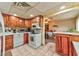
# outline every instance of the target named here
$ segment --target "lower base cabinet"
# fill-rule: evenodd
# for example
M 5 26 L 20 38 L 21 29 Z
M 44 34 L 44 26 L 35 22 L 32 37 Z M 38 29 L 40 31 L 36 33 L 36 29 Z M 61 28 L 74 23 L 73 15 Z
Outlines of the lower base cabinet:
M 62 42 L 62 53 L 64 56 L 68 56 L 69 54 L 69 47 L 68 46 L 69 42 L 68 39 L 69 41 L 69 36 L 65 36 L 63 35 L 61 40 Z
M 24 33 L 24 44 L 28 43 L 28 33 Z
M 62 38 L 60 35 L 56 35 L 56 51 L 58 54 L 62 54 L 62 45 L 61 42 L 62 44 L 61 38 Z
M 55 35 L 56 39 L 55 38 L 56 42 L 56 52 L 59 54 L 63 56 L 77 56 L 77 54 L 71 40 L 72 39 L 71 36 L 65 35 L 57 34 Z
M 5 50 L 9 50 L 13 48 L 15 48 L 24 44 L 28 43 L 28 33 L 19 33 L 18 35 L 18 33 L 14 35 L 6 35 L 5 38 Z
M 5 38 L 5 50 L 9 50 L 13 48 L 13 35 L 6 35 Z

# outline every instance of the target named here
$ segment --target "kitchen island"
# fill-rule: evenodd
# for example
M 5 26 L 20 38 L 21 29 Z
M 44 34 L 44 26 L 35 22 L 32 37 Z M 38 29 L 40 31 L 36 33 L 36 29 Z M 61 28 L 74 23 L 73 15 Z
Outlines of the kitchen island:
M 79 48 L 78 50 L 79 42 L 79 33 L 65 32 L 54 32 L 55 36 L 56 46 L 56 52 L 61 55 L 66 56 L 75 56 L 79 55 Z

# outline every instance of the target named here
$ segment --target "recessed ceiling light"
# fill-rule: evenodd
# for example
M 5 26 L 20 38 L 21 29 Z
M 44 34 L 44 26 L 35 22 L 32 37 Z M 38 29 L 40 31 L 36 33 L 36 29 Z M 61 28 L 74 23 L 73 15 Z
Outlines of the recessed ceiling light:
M 12 15 L 16 16 L 18 15 L 14 14 Z
M 38 20 L 41 18 L 37 17 L 35 18 Z
M 22 22 L 22 20 L 18 20 L 21 22 Z
M 31 17 L 35 16 L 31 14 L 30 17 Z
M 63 9 L 67 6 L 61 6 L 60 9 Z

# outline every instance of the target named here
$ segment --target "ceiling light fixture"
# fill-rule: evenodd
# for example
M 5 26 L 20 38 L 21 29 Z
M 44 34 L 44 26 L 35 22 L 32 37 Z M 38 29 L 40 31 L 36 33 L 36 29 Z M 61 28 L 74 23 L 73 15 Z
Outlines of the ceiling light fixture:
M 60 9 L 63 9 L 67 6 L 61 6 Z
M 38 20 L 41 18 L 37 17 L 35 18 Z
M 22 20 L 18 20 L 21 22 L 22 22 Z
M 15 14 L 13 14 L 13 16 L 18 16 Z
M 31 17 L 35 16 L 31 14 L 30 17 Z

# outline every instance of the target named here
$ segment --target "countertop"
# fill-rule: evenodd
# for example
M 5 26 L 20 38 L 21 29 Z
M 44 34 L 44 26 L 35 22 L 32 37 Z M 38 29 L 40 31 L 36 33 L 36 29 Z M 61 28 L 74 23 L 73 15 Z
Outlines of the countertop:
M 63 34 L 74 35 L 79 35 L 79 33 L 69 32 L 52 32 L 55 34 Z
M 10 32 L 6 32 L 4 33 L 0 33 L 0 36 L 6 35 L 10 35 L 19 34 L 29 33 L 30 35 L 30 32 L 18 32 L 14 33 Z

